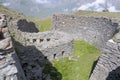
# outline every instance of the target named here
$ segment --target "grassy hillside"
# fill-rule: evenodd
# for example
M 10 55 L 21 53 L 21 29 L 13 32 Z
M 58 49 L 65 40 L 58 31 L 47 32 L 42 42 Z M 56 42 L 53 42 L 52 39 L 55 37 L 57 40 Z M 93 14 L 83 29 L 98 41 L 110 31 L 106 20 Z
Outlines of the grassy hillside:
M 2 13 L 8 15 L 12 17 L 20 18 L 24 18 L 29 22 L 34 22 L 39 31 L 41 32 L 49 30 L 51 25 L 51 17 L 44 19 L 34 18 L 29 16 L 25 16 L 21 13 L 18 13 L 7 8 L 0 5 L 0 13 Z
M 75 12 L 72 14 L 81 15 L 86 15 L 99 16 L 105 16 L 112 17 L 116 17 L 120 18 L 120 12 L 101 12 L 89 11 L 77 11 L 79 12 Z
M 0 13 L 7 14 L 5 15 L 10 15 L 12 17 L 25 17 L 22 13 L 18 13 L 14 11 L 2 6 L 1 4 L 0 6 Z

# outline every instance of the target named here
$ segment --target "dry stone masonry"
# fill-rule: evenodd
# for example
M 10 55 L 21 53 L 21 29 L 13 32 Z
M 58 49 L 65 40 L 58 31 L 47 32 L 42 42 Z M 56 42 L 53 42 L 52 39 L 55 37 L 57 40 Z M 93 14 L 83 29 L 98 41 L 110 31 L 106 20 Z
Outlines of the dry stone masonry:
M 89 80 L 120 80 L 120 34 L 116 33 L 118 26 L 118 24 L 113 22 L 112 21 L 111 19 L 102 17 L 85 16 L 67 15 L 62 14 L 58 15 L 54 15 L 53 17 L 52 30 L 54 30 L 66 32 L 71 35 L 74 39 L 77 39 L 84 40 L 91 43 L 102 50 L 103 54 L 99 57 L 97 64 L 91 75 Z M 113 35 L 116 34 L 115 36 Z M 112 38 L 114 39 L 111 39 Z
M 100 56 L 97 64 L 90 78 L 90 80 L 119 80 L 120 78 L 120 43 L 112 42 L 114 41 L 109 40 L 106 44 L 106 46 L 103 50 L 103 54 Z
M 53 17 L 53 21 L 51 31 L 42 32 L 38 32 L 37 28 L 33 29 L 36 26 L 34 25 L 35 24 L 27 21 L 28 20 L 22 19 L 25 17 L 15 18 L 9 18 L 9 23 L 8 23 L 11 34 L 14 38 L 15 48 L 17 52 L 17 55 L 13 47 L 11 38 L 7 27 L 5 26 L 7 23 L 2 24 L 4 23 L 1 22 L 3 18 L 0 19 L 0 48 L 0 71 L 1 69 L 0 76 L 0 80 L 22 80 L 21 77 L 25 80 L 52 80 L 50 74 L 44 73 L 45 66 L 44 65 L 48 64 L 52 64 L 49 62 L 55 59 L 59 59 L 64 57 L 68 57 L 72 54 L 73 50 L 73 38 L 76 39 L 84 40 L 93 44 L 97 47 L 103 50 L 103 54 L 100 56 L 97 64 L 90 78 L 90 80 L 119 80 L 120 78 L 120 68 L 119 70 L 120 62 L 120 44 L 118 39 L 118 42 L 115 42 L 111 39 L 117 30 L 118 25 L 117 23 L 113 23 L 111 19 L 102 17 L 84 16 L 66 15 L 60 14 L 62 15 L 54 15 Z M 31 24 L 35 26 L 28 29 L 28 28 Z M 60 76 L 57 76 L 60 78 L 56 79 L 57 80 L 61 80 Z M 55 74 L 55 69 L 51 71 Z M 20 62 L 20 64 L 18 60 L 17 56 L 18 55 Z M 32 29 L 35 31 L 30 30 Z M 23 69 L 24 73 L 22 71 Z
M 73 52 L 73 40 L 70 36 L 69 34 L 63 32 L 55 31 L 37 32 L 36 31 L 36 30 L 32 32 L 31 30 L 27 29 L 28 28 L 23 29 L 21 28 L 25 28 L 22 26 L 25 26 L 30 27 L 26 25 L 30 24 L 28 23 L 32 24 L 26 20 L 22 19 L 21 18 L 17 20 L 13 18 L 10 21 L 9 25 L 11 26 L 10 29 L 12 35 L 14 36 L 15 48 L 18 52 L 17 52 L 20 59 L 21 64 L 26 76 L 27 80 L 51 80 L 50 78 L 50 74 L 45 74 L 44 71 L 45 67 L 42 65 L 51 64 L 50 60 L 51 61 L 55 59 L 61 59 L 59 58 L 69 57 Z M 53 71 L 54 74 L 58 74 L 54 72 L 56 72 L 56 69 L 52 68 L 55 70 Z M 23 20 L 25 24 L 22 24 L 21 21 L 23 22 Z M 60 78 L 57 79 L 60 80 Z M 26 32 L 24 31 L 27 30 Z
M 60 14 L 58 15 L 54 15 L 53 17 L 52 26 L 52 30 L 56 30 L 66 32 L 71 35 L 74 39 L 78 39 L 81 40 L 81 39 L 91 43 L 97 47 L 100 48 L 104 46 L 106 41 L 112 38 L 115 32 L 117 27 L 118 27 L 118 24 L 117 23 L 113 23 L 111 19 L 103 17 L 86 16 L 71 15 Z
M 17 56 L 12 43 L 12 39 L 11 39 L 7 25 L 6 15 L 2 14 L 0 14 L 0 80 L 24 80 L 22 79 L 26 80 L 25 77 L 24 73 L 23 72 L 22 68 L 20 64 Z
M 105 48 L 103 48 L 103 54 L 99 57 L 98 62 L 94 70 L 93 71 L 92 76 L 91 74 L 90 80 L 119 80 L 120 78 L 120 31 L 118 31 L 113 37 L 112 39 L 108 40 L 108 42 L 106 44 Z
M 20 57 L 23 69 L 24 69 L 25 74 L 27 78 L 27 80 L 42 80 L 43 78 L 43 73 L 44 67 L 40 66 L 44 64 L 49 64 L 51 60 L 58 59 L 70 56 L 72 54 L 73 50 L 73 39 L 67 34 L 63 32 L 53 31 L 47 31 L 47 32 L 31 33 L 21 33 L 24 34 L 23 38 L 24 38 L 26 42 L 25 41 L 26 46 L 21 48 L 20 53 L 21 51 Z M 50 80 L 49 76 L 48 78 L 47 76 L 46 79 Z M 49 75 L 48 73 L 47 75 Z
M 47 31 L 45 32 L 33 33 L 29 34 L 31 33 L 25 35 L 26 39 L 26 45 L 29 46 L 27 45 L 32 45 L 36 46 L 36 48 L 42 52 L 46 58 L 50 60 L 50 61 L 55 59 L 59 59 L 65 57 L 67 57 L 71 55 L 73 51 L 73 39 L 70 37 L 71 36 L 63 32 L 53 31 Z

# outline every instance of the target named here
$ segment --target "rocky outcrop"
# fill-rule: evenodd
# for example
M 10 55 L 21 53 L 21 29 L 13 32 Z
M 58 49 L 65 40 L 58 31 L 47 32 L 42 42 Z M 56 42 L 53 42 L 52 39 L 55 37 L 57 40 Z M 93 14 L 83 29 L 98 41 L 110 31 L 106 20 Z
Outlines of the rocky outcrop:
M 103 54 L 99 57 L 98 62 L 94 70 L 93 71 L 92 76 L 91 74 L 90 80 L 119 80 L 120 78 L 120 43 L 117 43 L 112 40 L 109 40 L 106 44 L 106 46 L 103 50 Z
M 71 37 L 73 37 L 75 39 L 84 40 L 94 45 L 99 48 L 102 48 L 105 44 L 105 42 L 113 37 L 114 33 L 115 33 L 118 26 L 118 24 L 117 23 L 113 23 L 111 19 L 103 17 L 87 16 L 70 15 L 69 15 L 62 14 L 58 15 L 54 15 L 53 17 L 52 26 L 52 30 L 56 30 L 65 32 L 71 35 Z
M 12 43 L 12 38 L 11 40 L 10 34 L 8 29 L 7 24 L 6 16 L 2 14 L 0 14 L 0 80 L 26 80 L 26 79 L 20 64 L 19 61 L 18 57 L 17 56 Z

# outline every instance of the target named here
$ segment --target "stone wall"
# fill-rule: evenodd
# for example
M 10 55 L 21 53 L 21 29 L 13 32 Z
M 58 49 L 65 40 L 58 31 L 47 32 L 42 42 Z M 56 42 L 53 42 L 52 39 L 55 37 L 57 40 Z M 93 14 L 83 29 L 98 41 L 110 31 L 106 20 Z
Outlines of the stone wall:
M 21 66 L 19 62 L 19 60 L 17 56 L 12 43 L 12 39 L 11 39 L 9 31 L 7 25 L 6 15 L 0 14 L 0 80 L 26 80 L 24 73 Z
M 49 74 L 43 74 L 45 67 L 40 65 L 51 64 L 50 61 L 56 59 L 65 58 L 63 57 L 68 57 L 72 54 L 73 50 L 73 39 L 67 34 L 63 32 L 53 31 L 45 31 L 47 32 L 31 33 L 27 33 L 21 32 L 23 40 L 25 44 L 24 45 L 20 44 L 22 43 L 16 42 L 16 47 L 20 50 L 16 50 L 19 51 L 19 54 L 18 54 L 21 61 L 22 67 L 25 73 L 27 80 L 42 80 L 44 77 L 46 75 L 49 75 L 49 76 L 45 77 L 46 79 L 50 80 L 50 79 Z M 18 48 L 17 46 L 18 44 Z
M 29 26 L 26 26 L 32 24 L 30 23 L 34 24 L 33 22 L 30 22 L 22 17 L 16 19 L 16 18 L 13 17 L 9 19 L 8 22 L 9 20 L 10 31 L 12 36 L 14 37 L 15 41 L 19 42 L 21 45 L 26 46 L 32 46 L 30 45 L 34 46 L 46 56 L 47 56 L 50 61 L 54 59 L 54 57 L 60 59 L 58 58 L 65 57 L 71 55 L 71 54 L 73 51 L 73 39 L 70 37 L 71 36 L 63 32 L 54 31 L 38 32 L 37 31 L 35 25 L 32 28 L 35 28 L 32 32 L 31 28 L 29 30 Z M 23 25 L 22 23 L 23 21 Z M 24 27 L 25 26 L 27 27 Z
M 116 29 L 118 25 L 117 23 L 113 23 L 111 19 L 103 17 L 97 17 L 89 16 L 85 16 L 69 15 L 61 14 L 59 15 L 54 15 L 53 17 L 52 26 L 51 30 L 56 30 L 66 32 L 71 35 L 71 37 L 75 38 L 73 39 L 78 39 L 82 40 L 81 39 L 91 43 L 97 47 L 99 48 L 103 47 L 104 44 L 105 46 L 105 42 L 110 39 L 111 39 L 114 34 L 116 31 Z
M 71 36 L 63 32 L 53 31 L 45 31 L 47 32 L 32 33 L 28 33 L 20 32 L 21 34 L 20 40 L 21 40 L 19 43 L 24 46 L 35 46 L 38 50 L 42 52 L 43 55 L 47 57 L 47 59 L 51 61 L 51 60 L 58 59 L 65 57 L 68 57 L 72 54 L 73 50 L 73 39 L 70 37 Z
M 92 76 L 91 74 L 90 80 L 119 80 L 120 78 L 120 43 L 113 43 L 113 41 L 108 41 L 106 44 L 106 46 L 103 51 L 103 53 L 99 58 L 98 62 L 94 70 L 93 71 Z
M 73 39 L 67 34 L 63 32 L 53 31 L 45 31 L 47 32 L 32 33 L 27 34 L 24 36 L 26 39 L 26 45 L 29 46 L 27 45 L 32 45 L 36 46 L 37 49 L 41 51 L 44 55 L 45 56 L 51 61 L 52 60 L 61 58 L 70 56 L 72 54 L 73 50 Z
M 40 32 L 32 31 L 28 29 L 24 28 L 26 29 L 20 29 L 22 23 L 20 24 L 18 23 L 22 20 L 24 20 L 28 22 L 26 23 L 30 23 L 28 21 L 24 19 L 22 18 L 16 19 L 12 18 L 9 23 L 10 27 L 10 31 L 11 33 L 14 38 L 15 48 L 18 54 L 21 64 L 26 76 L 27 80 L 51 80 L 51 75 L 46 73 L 44 73 L 46 63 L 47 64 L 53 65 L 51 64 L 51 60 L 58 59 L 65 57 L 69 57 L 73 52 L 73 39 L 67 34 L 63 32 L 53 31 Z M 54 70 L 49 70 L 53 73 L 57 75 L 59 72 L 53 67 L 51 68 Z M 61 77 L 58 76 L 58 79 L 56 78 L 58 80 L 60 80 Z M 24 30 L 24 32 L 22 31 Z M 25 31 L 26 30 L 28 31 Z

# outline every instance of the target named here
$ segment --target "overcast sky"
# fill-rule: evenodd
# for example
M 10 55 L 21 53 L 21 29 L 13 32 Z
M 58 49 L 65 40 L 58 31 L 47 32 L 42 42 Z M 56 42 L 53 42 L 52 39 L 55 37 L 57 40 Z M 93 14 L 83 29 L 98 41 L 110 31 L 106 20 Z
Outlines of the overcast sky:
M 51 15 L 55 13 L 65 13 L 81 10 L 86 10 L 101 11 L 105 9 L 105 0 L 0 0 L 0 4 L 5 6 L 9 8 L 17 11 L 26 15 L 38 17 L 46 17 Z M 107 5 L 110 12 L 119 12 L 120 10 L 120 0 L 107 0 L 108 2 L 108 4 Z

